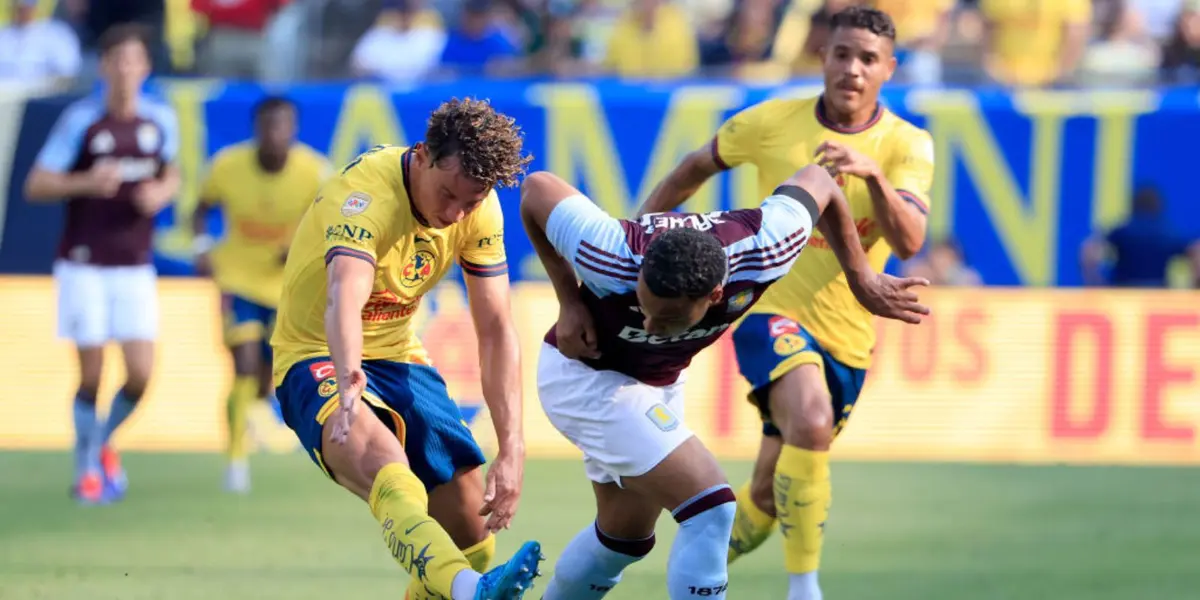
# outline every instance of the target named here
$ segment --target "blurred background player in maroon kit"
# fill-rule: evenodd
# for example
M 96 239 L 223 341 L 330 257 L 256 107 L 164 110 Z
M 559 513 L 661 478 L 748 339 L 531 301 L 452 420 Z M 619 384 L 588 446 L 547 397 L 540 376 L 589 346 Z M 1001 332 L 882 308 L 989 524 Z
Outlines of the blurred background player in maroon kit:
M 154 217 L 179 190 L 180 178 L 172 163 L 178 148 L 177 122 L 170 108 L 143 96 L 141 90 L 150 72 L 150 59 L 140 28 L 117 25 L 103 35 L 100 42 L 103 92 L 72 104 L 58 120 L 26 183 L 26 194 L 31 201 L 66 200 L 65 225 L 53 271 L 58 290 L 58 334 L 77 345 L 81 381 L 74 405 L 76 475 L 73 493 L 83 503 L 97 503 L 121 497 L 127 483 L 118 457 L 109 442 L 115 430 L 126 420 L 144 393 L 152 370 L 158 323 L 156 279 L 151 250 Z M 104 347 L 109 341 L 121 344 L 127 370 L 126 381 L 114 398 L 106 421 L 97 419 L 96 402 L 102 372 Z

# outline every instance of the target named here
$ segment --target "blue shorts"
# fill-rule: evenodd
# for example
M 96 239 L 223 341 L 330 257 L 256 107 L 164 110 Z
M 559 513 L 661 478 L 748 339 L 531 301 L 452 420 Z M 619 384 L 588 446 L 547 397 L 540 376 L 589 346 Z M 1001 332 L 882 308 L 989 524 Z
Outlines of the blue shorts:
M 264 358 L 269 366 L 271 360 L 270 333 L 275 321 L 276 309 L 267 307 L 237 295 L 223 294 L 222 305 L 225 323 L 225 342 L 231 348 L 253 343 L 259 343 Z
M 363 398 L 376 415 L 397 437 L 405 449 L 411 468 L 428 490 L 450 481 L 458 470 L 484 465 L 485 458 L 458 406 L 449 396 L 445 382 L 435 369 L 429 366 L 381 360 L 363 361 L 367 382 Z M 276 390 L 285 423 L 294 431 L 314 462 L 331 478 L 332 474 L 322 457 L 323 424 L 338 406 L 337 384 L 329 357 L 319 357 L 299 362 L 291 367 Z
M 764 314 L 751 314 L 742 321 L 732 334 L 739 370 L 752 387 L 750 400 L 758 407 L 763 420 L 763 435 L 780 437 L 780 431 L 772 421 L 769 408 L 769 393 L 772 383 L 796 367 L 806 364 L 816 364 L 822 369 L 831 399 L 835 419 L 834 432 L 835 437 L 844 427 L 863 388 L 867 371 L 847 366 L 831 356 L 810 333 L 792 319 L 780 315 Z

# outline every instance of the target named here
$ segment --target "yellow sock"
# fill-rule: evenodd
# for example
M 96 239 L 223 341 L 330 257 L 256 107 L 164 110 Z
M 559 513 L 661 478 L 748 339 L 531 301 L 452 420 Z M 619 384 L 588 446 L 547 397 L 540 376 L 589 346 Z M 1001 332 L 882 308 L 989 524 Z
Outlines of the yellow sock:
M 371 511 L 382 526 L 382 536 L 396 562 L 410 574 L 414 586 L 437 598 L 451 598 L 453 580 L 462 570 L 471 569 L 471 563 L 455 545 L 448 534 L 428 514 L 428 497 L 424 486 L 406 464 L 392 463 L 381 469 L 376 477 L 368 500 Z
M 737 503 L 737 509 L 728 552 L 728 563 L 732 563 L 738 558 L 755 550 L 769 537 L 775 526 L 776 522 L 774 517 L 762 511 L 753 501 L 751 497 L 751 482 L 747 481 L 736 493 Z
M 495 537 L 489 533 L 487 539 L 462 551 L 474 570 L 481 573 L 486 571 L 495 553 Z M 440 596 L 429 595 L 424 587 L 414 582 L 409 585 L 405 596 L 405 600 L 443 600 Z
M 227 426 L 228 430 L 227 455 L 230 460 L 244 460 L 248 455 L 248 413 L 257 396 L 259 384 L 255 376 L 237 376 L 234 381 L 232 389 L 227 400 Z
M 818 570 L 823 539 L 823 531 L 831 500 L 831 488 L 828 451 L 812 451 L 789 445 L 784 445 L 776 467 L 774 485 L 777 518 L 784 538 L 785 567 L 788 574 L 802 574 Z

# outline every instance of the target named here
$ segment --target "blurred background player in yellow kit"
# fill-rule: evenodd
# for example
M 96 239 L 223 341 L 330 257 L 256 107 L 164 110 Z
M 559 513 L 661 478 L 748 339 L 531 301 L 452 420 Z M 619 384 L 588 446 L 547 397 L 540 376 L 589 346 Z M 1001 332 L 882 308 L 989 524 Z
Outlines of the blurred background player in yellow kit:
M 196 269 L 201 274 L 211 273 L 220 291 L 225 325 L 225 340 L 232 353 L 235 377 L 227 402 L 228 437 L 227 450 L 229 461 L 225 485 L 229 491 L 243 493 L 250 491 L 248 422 L 250 410 L 256 401 L 272 395 L 270 346 L 268 342 L 282 285 L 284 263 L 295 228 L 331 171 L 326 159 L 317 151 L 297 141 L 297 112 L 291 101 L 280 97 L 266 97 L 254 107 L 254 139 L 225 148 L 214 157 L 193 218 L 196 243 Z M 218 245 L 208 233 L 210 211 L 218 207 L 224 219 L 226 234 Z
M 751 482 L 738 492 L 738 512 L 730 545 L 730 561 L 760 546 L 778 521 L 784 539 L 785 565 L 790 579 L 788 600 L 814 600 L 822 597 L 816 576 L 831 495 L 828 451 L 834 437 L 845 424 L 862 389 L 875 340 L 872 316 L 857 302 L 827 242 L 815 232 L 813 240 L 789 273 L 765 294 L 736 327 L 733 337 L 740 371 L 752 386 L 751 400 L 758 405 L 764 420 L 764 437 Z M 642 212 L 672 211 L 717 172 L 748 163 L 758 167 L 760 193 L 766 193 L 789 173 L 814 160 L 828 169 L 845 191 L 873 268 L 882 271 L 891 253 L 907 260 L 923 246 L 934 160 L 929 134 L 893 114 L 879 103 L 880 88 L 894 74 L 895 27 L 887 13 L 854 6 L 833 15 L 828 45 L 824 50 L 824 93 L 818 98 L 771 100 L 743 110 L 723 124 L 710 146 L 691 153 L 655 190 Z
M 409 147 L 379 146 L 360 155 L 324 186 L 299 226 L 285 269 L 277 325 L 271 338 L 277 394 L 284 418 L 319 469 L 367 503 L 396 562 L 412 576 L 408 599 L 517 600 L 532 586 L 542 554 L 538 542 L 527 542 L 509 562 L 481 576 L 494 553 L 494 533 L 509 526 L 519 500 L 524 462 L 519 342 L 511 315 L 502 212 L 494 186 L 514 186 L 531 158 L 523 154 L 523 139 L 513 119 L 495 112 L 487 102 L 469 100 L 444 102 L 430 117 L 424 141 Z M 498 454 L 483 480 L 484 455 L 414 329 L 412 319 L 424 297 L 458 262 L 463 270 L 469 306 L 478 339 L 482 390 L 497 434 Z

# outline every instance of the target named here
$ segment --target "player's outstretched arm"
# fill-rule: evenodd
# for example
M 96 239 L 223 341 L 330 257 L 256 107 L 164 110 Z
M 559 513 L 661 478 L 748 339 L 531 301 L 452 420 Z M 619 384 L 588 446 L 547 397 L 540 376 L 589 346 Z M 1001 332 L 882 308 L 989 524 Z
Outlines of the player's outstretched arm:
M 522 485 L 525 450 L 523 432 L 521 365 L 519 339 L 512 319 L 508 277 L 504 275 L 482 277 L 466 274 L 465 279 L 470 310 L 477 336 L 481 371 L 481 387 L 498 439 L 498 454 L 489 469 L 483 507 L 480 514 L 488 516 L 486 527 L 494 532 L 508 527 L 516 511 Z
M 361 257 L 335 254 L 327 262 L 327 301 L 325 313 L 325 331 L 331 358 L 334 363 L 340 397 L 340 422 L 334 433 L 334 440 L 344 443 L 348 435 L 354 409 L 366 383 L 365 375 L 362 370 L 363 333 L 361 313 L 371 292 L 374 281 L 375 265 Z
M 713 151 L 714 144 L 710 143 L 688 154 L 654 189 L 638 211 L 639 217 L 645 214 L 667 212 L 674 210 L 695 194 L 698 189 L 709 179 L 723 170 L 718 163 Z
M 523 225 L 555 291 L 560 304 L 579 301 L 579 284 L 572 265 L 555 247 L 548 236 L 547 229 L 551 214 L 562 201 L 581 194 L 576 188 L 557 176 L 548 172 L 542 171 L 529 174 L 522 182 L 520 212 Z
M 815 199 L 821 217 L 816 224 L 846 274 L 849 285 L 859 302 L 873 314 L 910 323 L 920 323 L 920 315 L 928 314 L 929 309 L 919 303 L 916 294 L 908 289 L 918 285 L 928 285 L 928 281 L 920 278 L 898 278 L 876 273 L 871 267 L 857 230 L 849 205 L 841 189 L 825 169 L 816 165 L 809 165 L 799 171 L 781 185 L 780 189 L 790 186 L 801 188 Z
M 871 267 L 857 231 L 851 210 L 843 192 L 826 170 L 814 164 L 802 168 L 779 187 L 792 186 L 801 188 L 808 192 L 816 202 L 820 216 L 816 226 L 830 246 L 852 285 L 870 278 L 875 274 Z

